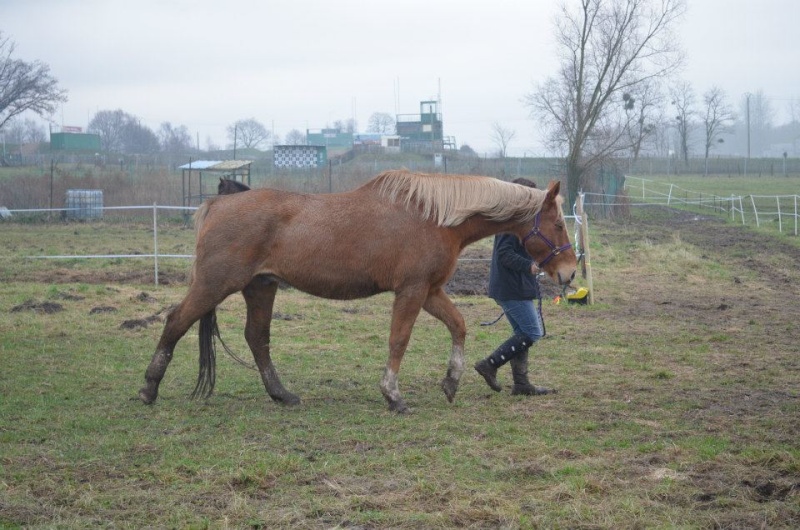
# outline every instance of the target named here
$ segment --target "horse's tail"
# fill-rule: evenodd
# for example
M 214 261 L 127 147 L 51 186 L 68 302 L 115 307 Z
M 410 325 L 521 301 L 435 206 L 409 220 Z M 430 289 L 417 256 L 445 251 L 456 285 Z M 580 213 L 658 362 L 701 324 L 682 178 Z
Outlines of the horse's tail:
M 215 376 L 216 354 L 214 336 L 219 337 L 219 331 L 216 319 L 216 309 L 212 310 L 203 315 L 199 321 L 199 370 L 197 382 L 194 390 L 191 395 L 192 399 L 199 397 L 208 397 L 212 394 L 215 384 Z
M 228 347 L 221 337 L 216 318 L 216 310 L 212 309 L 200 318 L 199 323 L 199 370 L 197 382 L 194 390 L 191 395 L 192 399 L 199 397 L 209 397 L 213 392 L 215 384 L 216 346 L 216 339 L 221 343 L 226 353 L 236 362 L 253 370 L 258 368 L 247 363 Z

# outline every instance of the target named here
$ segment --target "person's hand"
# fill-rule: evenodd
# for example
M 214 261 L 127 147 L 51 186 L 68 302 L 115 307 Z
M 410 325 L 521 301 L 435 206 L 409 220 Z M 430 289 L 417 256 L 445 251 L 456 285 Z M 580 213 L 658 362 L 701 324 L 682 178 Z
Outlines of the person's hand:
M 535 276 L 541 271 L 535 262 L 532 262 L 531 267 L 531 274 L 533 274 Z

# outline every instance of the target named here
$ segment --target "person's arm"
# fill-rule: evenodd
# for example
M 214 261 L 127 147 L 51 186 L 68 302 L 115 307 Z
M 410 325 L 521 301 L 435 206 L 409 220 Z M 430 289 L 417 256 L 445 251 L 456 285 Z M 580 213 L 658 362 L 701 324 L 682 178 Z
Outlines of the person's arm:
M 496 250 L 499 261 L 506 267 L 513 270 L 524 271 L 528 271 L 535 275 L 538 273 L 538 268 L 532 258 L 521 256 L 516 250 L 520 245 L 514 237 L 504 237 L 498 243 Z

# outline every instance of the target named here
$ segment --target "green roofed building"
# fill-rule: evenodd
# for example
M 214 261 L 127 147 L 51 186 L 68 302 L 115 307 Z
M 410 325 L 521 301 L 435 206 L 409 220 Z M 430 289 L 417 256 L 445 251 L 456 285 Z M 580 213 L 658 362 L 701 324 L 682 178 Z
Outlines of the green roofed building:
M 101 149 L 101 143 L 100 136 L 96 134 L 80 133 L 51 133 L 50 138 L 51 150 L 56 151 L 84 151 L 99 152 Z

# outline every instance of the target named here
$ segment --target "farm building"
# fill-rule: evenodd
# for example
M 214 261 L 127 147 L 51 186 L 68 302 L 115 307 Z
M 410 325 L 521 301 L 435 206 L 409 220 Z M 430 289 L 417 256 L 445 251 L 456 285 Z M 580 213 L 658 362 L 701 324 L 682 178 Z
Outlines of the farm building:
M 274 148 L 274 166 L 278 168 L 311 168 L 324 166 L 327 162 L 327 147 L 320 145 L 276 145 Z
M 353 133 L 348 132 L 344 132 L 337 128 L 325 128 L 321 129 L 307 129 L 306 134 L 306 141 L 308 145 L 323 146 L 329 150 L 336 150 L 345 151 L 353 148 Z
M 443 122 L 441 113 L 439 109 L 439 101 L 420 101 L 420 114 L 399 114 L 396 118 L 396 131 L 401 140 L 402 149 L 406 151 L 439 152 L 445 149 L 455 149 L 455 142 L 452 138 L 443 136 Z
M 88 151 L 99 152 L 101 149 L 101 140 L 99 135 L 95 134 L 63 132 L 61 133 L 51 133 L 50 138 L 51 142 L 51 150 L 78 151 Z

